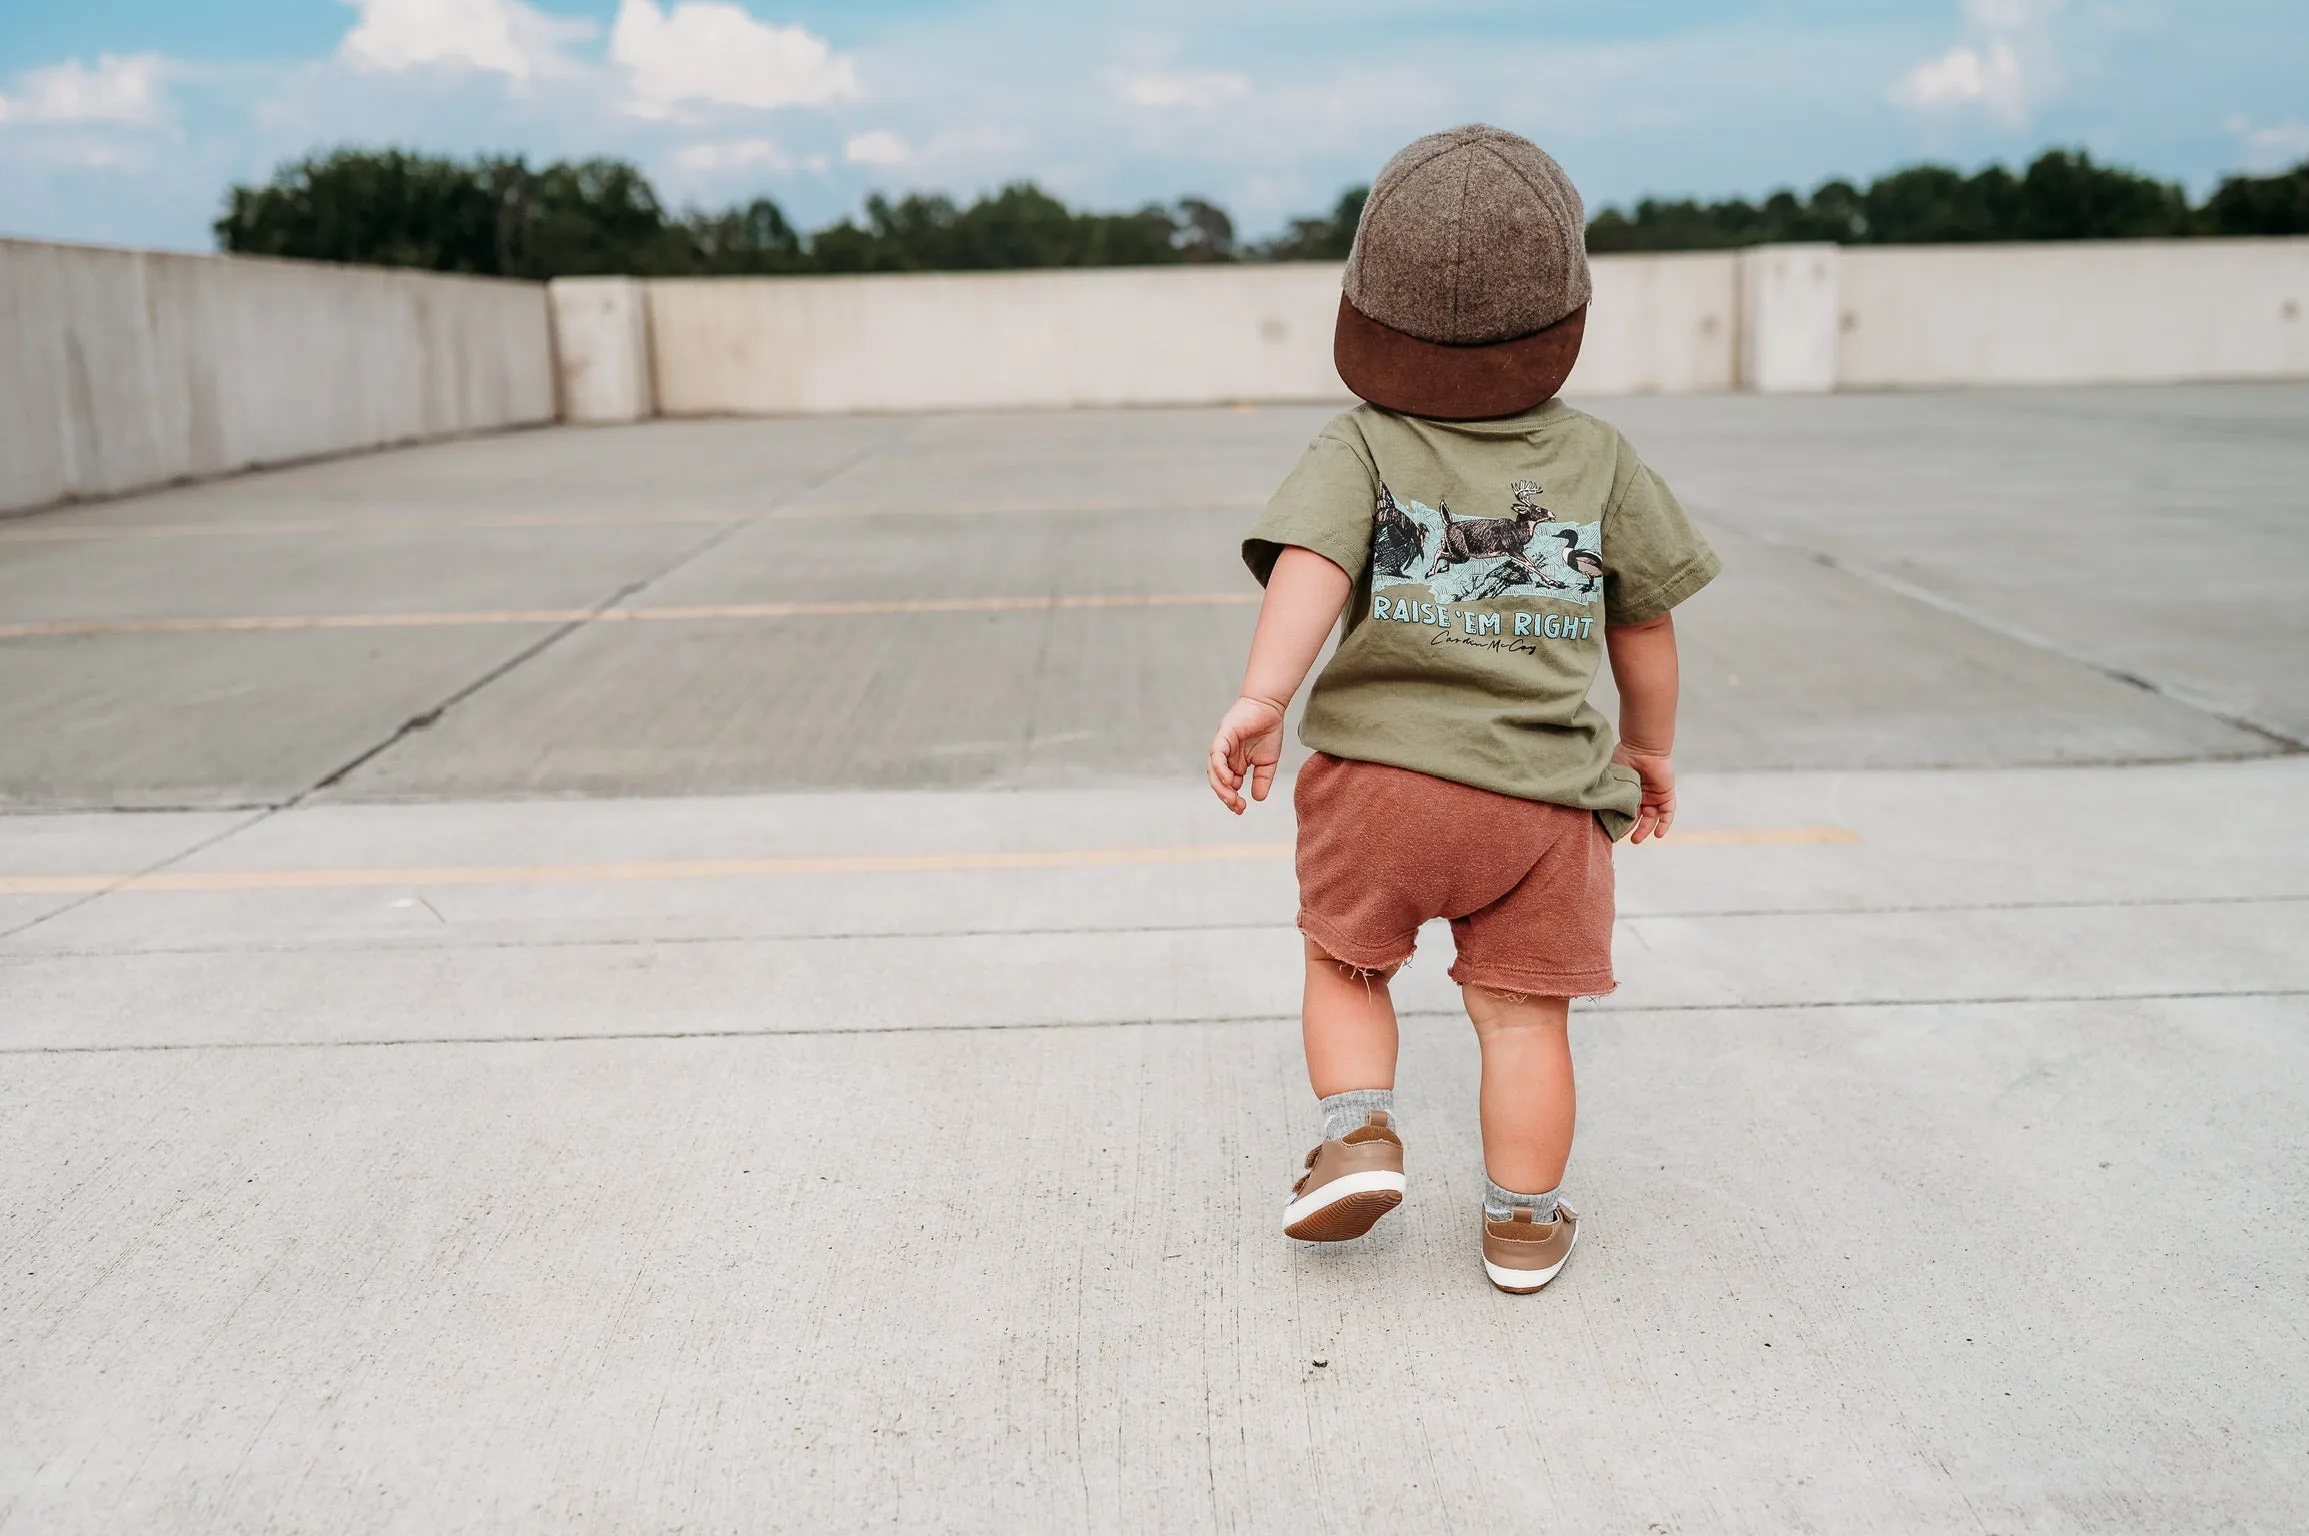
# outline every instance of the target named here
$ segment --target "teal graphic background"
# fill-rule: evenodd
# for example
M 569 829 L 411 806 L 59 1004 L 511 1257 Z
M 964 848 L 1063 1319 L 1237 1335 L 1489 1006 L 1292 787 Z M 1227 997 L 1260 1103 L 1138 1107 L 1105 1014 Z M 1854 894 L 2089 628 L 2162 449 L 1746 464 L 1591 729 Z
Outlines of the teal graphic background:
M 1437 603 L 1460 603 L 1544 596 L 1586 606 L 1601 594 L 1601 520 L 1584 524 L 1541 520 L 1511 553 L 1486 553 L 1463 559 L 1445 559 L 1445 514 L 1416 500 L 1399 498 L 1383 485 L 1374 511 L 1373 590 L 1405 586 L 1423 587 Z M 1516 507 L 1548 516 L 1538 505 L 1538 488 L 1525 481 L 1513 487 Z M 1508 519 L 1467 517 L 1453 510 L 1450 521 L 1463 527 L 1476 522 L 1502 527 Z

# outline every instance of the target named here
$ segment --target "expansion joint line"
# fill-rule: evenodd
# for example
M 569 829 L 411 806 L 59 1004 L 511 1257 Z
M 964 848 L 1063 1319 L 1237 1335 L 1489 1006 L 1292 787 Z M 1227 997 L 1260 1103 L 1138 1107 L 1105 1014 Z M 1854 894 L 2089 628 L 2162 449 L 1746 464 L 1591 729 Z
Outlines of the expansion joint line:
M 768 520 L 793 501 L 837 479 L 876 456 L 907 441 L 919 428 L 918 424 L 895 439 L 868 445 L 796 486 L 751 516 L 727 523 L 662 566 L 618 588 L 580 616 L 561 625 L 459 687 L 427 709 L 405 720 L 382 738 L 295 793 L 257 808 L 250 817 L 135 871 L 124 873 L 119 881 L 0 931 L 0 941 L 9 940 L 95 901 L 136 880 L 164 872 L 326 791 L 410 736 L 435 726 L 448 712 L 531 661 L 605 613 L 657 585 L 741 533 Z
M 732 1041 L 773 1042 L 834 1037 L 912 1037 L 1296 1025 L 1296 1014 L 1246 1013 L 931 1025 L 860 1023 L 815 1027 L 739 1027 L 694 1029 L 577 1031 L 460 1035 L 421 1035 L 319 1039 L 151 1041 L 140 1043 L 0 1046 L 0 1058 L 287 1051 L 334 1051 Z M 1607 1003 L 1582 1009 L 1585 1019 L 1734 1013 L 1785 1013 L 1818 1014 L 1947 1008 L 2071 1006 L 2086 1004 L 2285 1001 L 2309 996 L 2309 988 L 2275 987 L 2228 990 L 2201 989 L 2084 994 L 2077 993 L 1617 1005 Z M 1444 1020 L 1464 1017 L 1459 1009 L 1401 1009 L 1401 1019 Z
M 290 809 L 336 785 L 413 734 L 431 729 L 450 711 L 611 611 L 658 585 L 748 529 L 753 528 L 797 498 L 836 479 L 892 446 L 887 442 L 863 448 L 793 488 L 775 502 L 744 520 L 727 523 L 659 568 L 625 584 L 591 606 L 584 614 L 561 624 L 495 666 L 460 687 L 428 709 L 405 720 L 388 735 L 274 807 L 273 812 Z
M 2188 696 L 2140 674 L 2110 664 L 2083 651 L 2025 627 L 1994 618 L 1928 588 L 1858 562 L 1769 531 L 1745 526 L 1716 514 L 1707 519 L 1733 533 L 1804 558 L 1827 569 L 1877 587 L 2154 696 L 2264 740 L 2279 755 L 2309 754 L 2309 743 L 2249 717 L 2224 710 Z

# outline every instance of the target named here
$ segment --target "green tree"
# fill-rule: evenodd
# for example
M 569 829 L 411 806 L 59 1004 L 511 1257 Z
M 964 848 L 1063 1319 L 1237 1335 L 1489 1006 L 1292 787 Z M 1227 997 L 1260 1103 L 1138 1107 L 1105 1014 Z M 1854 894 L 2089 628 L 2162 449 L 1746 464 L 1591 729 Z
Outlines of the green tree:
M 1992 166 L 1969 178 L 1948 167 L 1925 165 L 1894 172 L 1873 182 L 1858 197 L 1863 226 L 1855 238 L 1859 243 L 1954 243 L 2018 238 L 2018 192 L 2016 180 L 2003 168 Z
M 2121 168 L 2097 165 L 2083 152 L 2055 151 L 2043 154 L 2028 167 L 2018 186 L 2015 238 L 2029 240 L 2116 239 L 2178 236 L 2192 233 L 2191 210 L 2182 188 Z
M 1824 183 L 1805 198 L 1787 189 L 1770 194 L 1760 205 L 1737 199 L 1715 202 L 1642 200 L 1628 213 L 1606 207 L 1590 222 L 1589 247 L 1596 252 L 1728 248 L 1775 241 L 1813 240 L 1877 244 L 2141 237 L 2190 233 L 2198 225 L 2180 188 L 2124 169 L 2097 165 L 2085 153 L 2055 150 L 2041 155 L 2019 176 L 1995 165 L 1970 176 L 1946 166 L 1921 165 L 1890 172 L 1862 189 L 1840 179 Z
M 1328 216 L 1291 219 L 1283 234 L 1256 249 L 1260 259 L 1275 261 L 1311 260 L 1343 260 L 1349 254 L 1365 202 L 1369 194 L 1369 186 L 1355 186 L 1344 192 Z
M 480 157 L 468 162 L 395 150 L 342 149 L 283 165 L 262 187 L 233 186 L 215 230 L 227 251 L 533 278 L 582 273 L 683 274 L 977 270 L 1251 260 L 1340 260 L 1349 253 L 1369 189 L 1349 188 L 1326 215 L 1294 218 L 1275 239 L 1245 247 L 1224 209 L 1202 196 L 1120 212 L 1076 211 L 1030 182 L 1013 183 L 966 205 L 936 193 L 867 197 L 861 213 L 804 236 L 766 196 L 719 211 L 669 212 L 640 169 L 612 158 L 531 167 L 520 157 Z M 2196 210 L 2178 187 L 2065 150 L 2043 153 L 2019 175 L 1994 165 L 1970 175 L 1936 164 L 1897 169 L 1863 187 L 1832 179 L 1805 196 L 1784 188 L 1757 202 L 1642 199 L 1630 211 L 1604 207 L 1587 229 L 1592 252 L 1729 248 L 1775 241 L 1907 243 L 2309 233 L 2309 163 L 2272 177 L 2230 177 Z
M 653 275 L 695 270 L 700 264 L 694 240 L 670 222 L 645 176 L 630 164 L 606 158 L 533 170 L 520 158 L 482 158 L 469 163 L 402 152 L 342 149 L 283 166 L 263 188 L 233 187 L 215 232 L 226 251 L 530 278 L 569 274 L 625 272 Z
M 492 177 L 518 161 L 490 163 L 484 175 L 453 161 L 399 152 L 343 149 L 283 166 L 266 187 L 232 187 L 226 211 L 215 226 L 221 246 L 233 252 L 488 274 L 506 273 L 507 235 Z
M 757 198 L 747 204 L 718 213 L 692 212 L 683 219 L 683 230 L 701 271 L 717 274 L 775 274 L 808 270 L 808 260 L 799 235 L 776 203 L 766 198 Z
M 2198 214 L 2198 227 L 2206 234 L 2225 236 L 2309 234 L 2309 160 L 2288 171 L 2265 177 L 2232 176 L 2223 180 Z
M 895 201 L 878 194 L 866 198 L 863 224 L 845 219 L 810 236 L 809 259 L 816 270 L 842 272 L 1015 269 L 1048 267 L 1171 264 L 1179 261 L 1226 259 L 1232 250 L 1232 227 L 1213 205 L 1185 205 L 1177 212 L 1153 203 L 1128 214 L 1077 212 L 1031 183 L 1015 183 L 963 207 L 941 194 L 910 194 Z
M 1198 196 L 1186 196 L 1178 202 L 1176 224 L 1171 240 L 1183 260 L 1198 262 L 1222 262 L 1235 260 L 1236 238 L 1232 220 L 1222 207 Z
M 670 220 L 645 176 L 629 163 L 598 158 L 575 164 L 555 163 L 536 173 L 519 261 L 511 274 L 530 278 L 595 274 L 674 275 L 697 269 L 695 248 Z
M 1083 265 L 1093 236 L 1084 219 L 1030 182 L 1007 185 L 990 198 L 982 198 L 958 214 L 944 198 L 927 200 L 948 210 L 947 220 L 939 231 L 916 234 L 903 228 L 895 232 L 900 240 L 917 240 L 924 264 L 953 269 L 982 270 Z

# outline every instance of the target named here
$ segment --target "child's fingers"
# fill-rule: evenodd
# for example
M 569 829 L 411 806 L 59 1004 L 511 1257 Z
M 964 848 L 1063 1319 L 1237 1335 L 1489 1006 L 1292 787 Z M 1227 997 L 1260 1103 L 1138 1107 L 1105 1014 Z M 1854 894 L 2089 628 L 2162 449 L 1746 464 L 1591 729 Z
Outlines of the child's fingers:
M 1253 769 L 1251 794 L 1253 799 L 1263 802 L 1266 798 L 1276 773 L 1276 763 L 1256 763 Z
M 1240 793 L 1246 778 L 1245 746 L 1238 732 L 1222 727 L 1213 743 L 1210 760 L 1214 786 L 1232 811 L 1241 814 L 1245 807 Z
M 1230 730 L 1222 729 L 1214 739 L 1210 754 L 1210 762 L 1219 773 L 1226 777 L 1231 786 L 1239 784 L 1242 776 L 1242 748 L 1240 742 Z
M 1244 809 L 1239 796 L 1230 785 L 1223 780 L 1216 766 L 1208 766 L 1206 772 L 1208 781 L 1215 794 L 1230 810 L 1239 815 Z

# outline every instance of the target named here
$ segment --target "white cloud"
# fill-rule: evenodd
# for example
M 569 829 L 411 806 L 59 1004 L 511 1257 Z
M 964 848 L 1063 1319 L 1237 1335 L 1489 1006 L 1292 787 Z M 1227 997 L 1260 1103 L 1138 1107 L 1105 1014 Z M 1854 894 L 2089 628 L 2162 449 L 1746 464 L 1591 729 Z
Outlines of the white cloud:
M 573 74 L 579 68 L 566 52 L 567 43 L 592 34 L 590 22 L 549 16 L 517 0 L 343 0 L 360 12 L 360 20 L 341 42 L 338 56 L 363 72 L 390 73 L 431 66 L 477 69 L 519 80 Z
M 891 130 L 872 130 L 852 137 L 845 143 L 843 157 L 846 163 L 879 166 L 894 166 L 906 163 L 913 156 L 905 140 Z
M 1959 44 L 1940 57 L 1914 66 L 1894 87 L 1894 100 L 1903 105 L 1933 109 L 1976 103 L 2009 120 L 2025 115 L 2027 85 L 2018 56 L 2009 43 L 2000 39 L 1979 48 Z
M 1186 74 L 1147 73 L 1123 78 L 1118 83 L 1118 94 L 1125 103 L 1138 107 L 1207 109 L 1249 95 L 1250 83 L 1244 76 L 1223 71 Z
M 1942 55 L 1916 64 L 1896 81 L 1887 95 L 1896 104 L 1930 112 L 1977 107 L 2010 126 L 2026 123 L 2032 106 L 2057 84 L 2059 74 L 2046 30 L 2064 0 L 1963 0 L 1964 35 Z
M 19 94 L 0 93 L 0 125 L 102 125 L 137 127 L 155 126 L 166 115 L 161 85 L 168 66 L 158 54 L 146 53 L 125 56 L 104 54 L 92 69 L 74 59 L 24 72 L 18 76 Z
M 665 120 L 691 104 L 763 109 L 820 104 L 856 95 L 854 61 L 833 51 L 824 40 L 799 27 L 779 27 L 758 21 L 743 6 L 719 0 L 679 0 L 666 12 L 653 0 L 621 0 L 611 36 L 610 57 L 627 72 L 629 93 L 624 109 L 635 116 Z
M 774 140 L 752 139 L 692 144 L 679 149 L 673 157 L 677 169 L 690 176 L 704 178 L 760 167 L 782 172 L 792 169 L 793 161 Z
M 2265 173 L 2287 169 L 2309 158 L 2309 124 L 2290 118 L 2281 123 L 2258 128 L 2242 115 L 2233 115 L 2226 120 L 2224 127 L 2242 141 L 2245 153 L 2245 169 L 2250 172 Z

